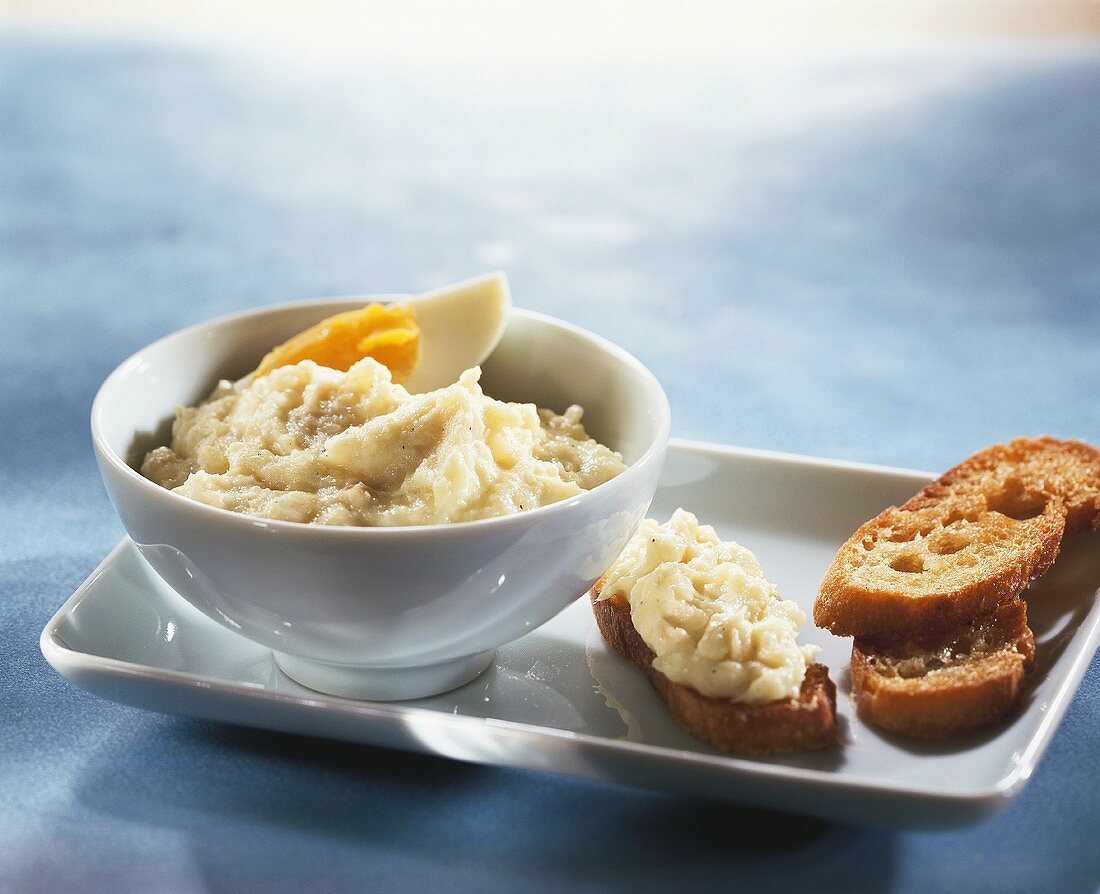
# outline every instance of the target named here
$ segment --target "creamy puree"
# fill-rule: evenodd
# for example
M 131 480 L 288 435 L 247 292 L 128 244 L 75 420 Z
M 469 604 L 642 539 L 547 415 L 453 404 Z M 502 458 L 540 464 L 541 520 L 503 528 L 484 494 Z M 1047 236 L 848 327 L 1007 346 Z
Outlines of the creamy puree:
M 582 407 L 570 406 L 562 416 L 529 404 L 504 403 L 486 396 L 479 385 L 480 369 L 466 370 L 457 383 L 433 392 L 412 395 L 391 380 L 388 368 L 367 357 L 344 373 L 306 361 L 278 368 L 258 379 L 222 383 L 197 407 L 177 408 L 171 445 L 150 451 L 140 472 L 165 488 L 203 503 L 264 518 L 333 525 L 382 526 L 451 523 L 511 514 L 574 497 L 616 476 L 626 468 L 619 454 L 588 437 L 581 423 Z
M 796 696 L 818 648 L 796 643 L 797 628 L 807 620 L 805 614 L 792 602 L 780 599 L 775 587 L 766 580 L 754 554 L 736 543 L 720 541 L 713 527 L 700 524 L 694 515 L 679 508 L 665 525 L 646 518 L 606 576 L 600 592 L 601 600 L 618 594 L 629 600 L 632 624 L 656 656 L 652 666 L 674 682 L 685 684 L 708 696 L 748 703 L 764 703 Z

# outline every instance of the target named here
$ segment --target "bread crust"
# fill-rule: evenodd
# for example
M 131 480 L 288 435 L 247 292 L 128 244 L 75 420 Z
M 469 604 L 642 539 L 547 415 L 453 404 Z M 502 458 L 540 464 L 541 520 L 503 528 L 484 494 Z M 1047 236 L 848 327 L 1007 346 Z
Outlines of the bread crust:
M 852 693 L 860 719 L 877 727 L 914 738 L 927 739 L 951 738 L 998 722 L 1010 712 L 1018 699 L 1024 677 L 1033 664 L 1035 649 L 1034 637 L 1027 624 L 1026 605 L 1019 600 L 946 636 L 922 636 L 906 642 L 885 643 L 858 637 L 853 644 L 851 667 Z
M 675 721 L 696 737 L 721 750 L 745 756 L 775 755 L 832 747 L 836 741 L 835 705 L 836 690 L 825 667 L 815 663 L 809 667 L 798 696 L 765 704 L 746 704 L 706 696 L 686 685 L 674 682 L 652 666 L 655 655 L 632 624 L 628 600 L 619 594 L 599 600 L 602 579 L 591 591 L 594 615 L 599 629 L 609 645 L 643 671 Z
M 814 623 L 838 635 L 907 637 L 928 630 L 947 631 L 1015 601 L 1031 580 L 1043 574 L 1056 559 L 1064 533 L 1100 528 L 1100 451 L 1080 441 L 1063 441 L 1045 437 L 1018 439 L 980 451 L 929 484 L 900 507 L 890 507 L 860 527 L 842 546 L 824 577 L 813 611 Z

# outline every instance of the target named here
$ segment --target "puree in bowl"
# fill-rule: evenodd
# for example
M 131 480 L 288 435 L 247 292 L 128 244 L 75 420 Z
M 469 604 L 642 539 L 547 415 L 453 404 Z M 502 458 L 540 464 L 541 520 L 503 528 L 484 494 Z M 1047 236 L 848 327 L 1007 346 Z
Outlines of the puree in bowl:
M 588 437 L 581 423 L 582 407 L 572 405 L 561 415 L 527 404 L 505 403 L 486 396 L 479 385 L 480 369 L 467 369 L 454 384 L 424 394 L 411 394 L 392 381 L 389 369 L 369 356 L 343 372 L 306 360 L 236 382 L 223 381 L 201 405 L 177 409 L 171 444 L 148 452 L 140 469 L 147 478 L 186 497 L 221 508 L 265 518 L 328 525 L 389 526 L 453 523 L 511 514 L 561 501 L 597 486 L 626 470 L 620 454 Z

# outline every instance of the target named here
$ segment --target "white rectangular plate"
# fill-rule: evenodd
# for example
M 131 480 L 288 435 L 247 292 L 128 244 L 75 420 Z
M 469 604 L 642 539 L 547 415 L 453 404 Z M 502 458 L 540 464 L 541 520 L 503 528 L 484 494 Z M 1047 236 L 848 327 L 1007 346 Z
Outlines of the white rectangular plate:
M 822 645 L 821 657 L 838 685 L 840 745 L 828 751 L 771 759 L 732 759 L 699 742 L 676 726 L 639 672 L 607 648 L 594 627 L 587 599 L 580 599 L 548 624 L 499 650 L 494 666 L 475 682 L 445 695 L 406 703 L 354 702 L 309 691 L 280 674 L 268 650 L 241 637 L 194 610 L 154 574 L 129 541 L 123 541 L 53 617 L 41 635 L 42 652 L 56 669 L 77 684 L 104 697 L 154 710 L 432 754 L 479 763 L 559 772 L 611 782 L 686 792 L 854 822 L 914 826 L 952 826 L 975 822 L 1006 806 L 1026 782 L 1055 729 L 1100 639 L 1100 555 L 1095 534 L 1069 540 L 1053 570 L 1027 592 L 1039 654 L 1020 707 L 1007 722 L 988 732 L 946 744 L 920 744 L 880 734 L 856 720 L 848 694 L 849 642 L 807 625 L 803 639 Z M 838 547 L 859 524 L 890 504 L 904 500 L 929 478 L 926 474 L 709 445 L 674 441 L 650 515 L 663 520 L 680 505 L 755 552 L 782 595 L 810 611 L 819 581 Z

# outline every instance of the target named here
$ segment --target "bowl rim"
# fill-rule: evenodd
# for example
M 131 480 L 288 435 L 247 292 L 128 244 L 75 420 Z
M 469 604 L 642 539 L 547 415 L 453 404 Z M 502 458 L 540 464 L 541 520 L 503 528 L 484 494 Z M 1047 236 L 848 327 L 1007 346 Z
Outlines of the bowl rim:
M 656 376 L 632 354 L 608 339 L 567 321 L 539 312 L 512 306 L 508 314 L 535 320 L 566 331 L 597 349 L 609 354 L 637 372 L 649 387 L 659 414 L 657 433 L 639 458 L 628 465 L 625 471 L 590 490 L 564 500 L 516 513 L 466 521 L 415 525 L 368 526 L 364 525 L 324 525 L 266 518 L 210 505 L 178 494 L 155 483 L 130 466 L 107 441 L 101 429 L 108 392 L 115 382 L 142 362 L 143 355 L 166 342 L 254 317 L 300 310 L 326 304 L 362 302 L 390 303 L 415 300 L 415 296 L 397 293 L 368 293 L 331 296 L 279 303 L 235 312 L 186 326 L 165 335 L 138 349 L 112 370 L 97 389 L 90 411 L 91 437 L 95 451 L 111 468 L 132 482 L 149 498 L 166 506 L 208 517 L 213 522 L 242 528 L 286 531 L 289 536 L 312 538 L 362 538 L 437 535 L 453 531 L 455 536 L 478 529 L 522 525 L 535 519 L 566 511 L 613 484 L 634 476 L 667 448 L 671 425 L 671 408 L 665 391 Z

